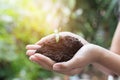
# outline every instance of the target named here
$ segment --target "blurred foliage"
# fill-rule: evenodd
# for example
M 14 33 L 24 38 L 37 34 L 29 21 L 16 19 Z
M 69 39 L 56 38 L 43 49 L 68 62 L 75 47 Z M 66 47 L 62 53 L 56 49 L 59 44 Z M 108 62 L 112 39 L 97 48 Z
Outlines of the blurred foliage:
M 109 48 L 113 34 L 117 24 L 118 9 L 117 2 L 119 0 L 67 0 L 0 0 L 0 80 L 36 80 L 40 78 L 45 78 L 54 76 L 53 75 L 53 73 L 45 70 L 36 65 L 28 60 L 28 58 L 25 54 L 25 45 L 34 43 L 40 39 L 41 38 L 51 33 L 53 33 L 54 29 L 59 28 L 61 28 L 61 31 L 70 31 L 82 36 L 90 42 L 100 45 L 104 47 Z

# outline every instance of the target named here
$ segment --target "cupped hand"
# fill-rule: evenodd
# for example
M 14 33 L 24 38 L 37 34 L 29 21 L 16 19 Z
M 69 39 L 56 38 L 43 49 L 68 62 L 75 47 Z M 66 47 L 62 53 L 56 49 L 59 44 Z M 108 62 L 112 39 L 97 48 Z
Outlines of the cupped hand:
M 98 61 L 98 59 L 100 56 L 98 53 L 97 55 L 95 51 L 97 51 L 94 49 L 97 49 L 97 46 L 92 44 L 87 44 L 85 45 L 74 55 L 72 59 L 66 62 L 55 63 L 53 66 L 53 70 L 60 73 L 68 75 L 74 75 L 80 73 L 83 68 L 88 65 Z
M 26 46 L 27 52 L 26 50 L 26 55 L 28 55 L 30 60 L 33 62 L 37 63 L 38 64 L 45 69 L 49 70 L 53 70 L 53 68 L 52 68 L 54 63 L 56 63 L 54 61 L 47 57 L 41 54 L 37 53 L 34 52 L 41 47 L 39 46 L 41 45 L 35 44 L 33 45 L 28 45 Z
M 54 36 L 54 34 L 49 35 L 43 38 L 39 41 L 36 43 L 32 45 L 27 45 L 26 47 L 27 51 L 26 53 L 29 57 L 30 60 L 38 64 L 44 68 L 48 70 L 54 71 L 57 72 L 68 75 L 72 75 L 80 73 L 83 68 L 87 65 L 91 63 L 93 61 L 92 57 L 93 58 L 90 53 L 95 53 L 92 50 L 91 45 L 93 48 L 93 45 L 89 44 L 86 40 L 79 36 L 75 34 L 68 32 L 61 32 L 58 34 L 64 36 L 68 35 L 72 36 L 78 39 L 82 42 L 84 46 L 76 53 L 72 59 L 66 62 L 54 63 L 56 62 L 47 57 L 41 54 L 37 53 L 34 52 L 39 48 L 40 48 L 41 43 L 42 43 L 47 40 L 49 40 L 50 37 Z

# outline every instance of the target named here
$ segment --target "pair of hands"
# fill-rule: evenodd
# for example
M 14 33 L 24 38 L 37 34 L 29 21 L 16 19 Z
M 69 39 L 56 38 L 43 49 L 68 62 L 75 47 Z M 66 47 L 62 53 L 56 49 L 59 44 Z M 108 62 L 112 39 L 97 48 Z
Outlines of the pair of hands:
M 74 55 L 72 59 L 66 62 L 62 62 L 56 63 L 54 61 L 47 57 L 41 54 L 37 53 L 34 52 L 39 48 L 40 48 L 40 43 L 44 42 L 44 41 L 49 39 L 49 37 L 54 36 L 54 34 L 48 35 L 49 36 L 43 38 L 39 41 L 36 43 L 32 45 L 27 45 L 26 47 L 27 51 L 26 53 L 29 57 L 30 60 L 38 64 L 44 68 L 48 70 L 54 71 L 60 73 L 68 75 L 74 75 L 80 73 L 86 65 L 90 64 L 97 61 L 98 59 L 97 55 L 98 56 L 100 56 L 95 54 L 95 50 L 96 46 L 92 44 L 89 43 L 81 37 L 72 33 L 68 32 L 61 32 L 60 35 L 69 35 L 77 38 L 82 42 L 84 46 Z

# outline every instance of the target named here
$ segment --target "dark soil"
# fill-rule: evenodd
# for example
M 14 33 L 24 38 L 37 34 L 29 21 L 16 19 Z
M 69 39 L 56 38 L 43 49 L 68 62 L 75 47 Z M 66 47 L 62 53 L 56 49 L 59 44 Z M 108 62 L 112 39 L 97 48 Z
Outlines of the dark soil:
M 70 60 L 74 55 L 83 45 L 78 39 L 71 36 L 60 36 L 59 42 L 56 42 L 55 36 L 52 37 L 41 44 L 40 43 L 41 47 L 42 48 L 40 48 L 34 53 L 40 53 L 50 58 L 56 62 L 62 62 Z

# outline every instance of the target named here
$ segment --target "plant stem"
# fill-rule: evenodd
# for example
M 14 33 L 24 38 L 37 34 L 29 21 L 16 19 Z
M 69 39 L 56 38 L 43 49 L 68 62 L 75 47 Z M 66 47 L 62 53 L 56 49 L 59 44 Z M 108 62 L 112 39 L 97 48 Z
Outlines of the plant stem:
M 60 38 L 58 29 L 56 29 L 54 30 L 56 43 L 58 43 Z

